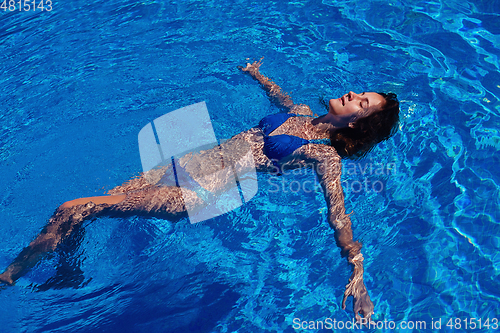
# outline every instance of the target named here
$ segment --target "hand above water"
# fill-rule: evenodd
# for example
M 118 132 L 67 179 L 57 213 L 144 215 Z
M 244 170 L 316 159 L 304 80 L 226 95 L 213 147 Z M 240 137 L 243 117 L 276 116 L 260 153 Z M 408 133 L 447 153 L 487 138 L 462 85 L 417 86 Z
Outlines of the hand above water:
M 259 69 L 262 64 L 262 59 L 263 59 L 262 57 L 259 61 L 255 61 L 252 63 L 248 63 L 247 62 L 246 67 L 239 66 L 237 67 L 243 71 L 248 72 L 253 76 L 254 76 L 259 73 Z

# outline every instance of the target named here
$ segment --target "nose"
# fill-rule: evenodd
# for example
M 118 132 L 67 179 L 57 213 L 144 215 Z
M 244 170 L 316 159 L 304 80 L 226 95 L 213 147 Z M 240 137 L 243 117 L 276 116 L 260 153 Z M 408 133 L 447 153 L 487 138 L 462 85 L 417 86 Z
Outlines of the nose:
M 353 100 L 354 98 L 358 97 L 358 95 L 352 91 L 351 90 L 348 94 L 349 100 Z

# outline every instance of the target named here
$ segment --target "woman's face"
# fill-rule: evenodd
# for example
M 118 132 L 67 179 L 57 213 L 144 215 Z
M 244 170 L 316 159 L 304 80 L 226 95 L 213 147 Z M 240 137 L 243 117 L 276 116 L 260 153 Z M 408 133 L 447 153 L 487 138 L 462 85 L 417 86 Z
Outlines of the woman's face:
M 384 97 L 377 93 L 373 92 L 365 92 L 358 94 L 351 91 L 338 99 L 331 99 L 329 102 L 329 113 L 338 116 L 354 116 L 359 115 L 360 118 L 382 109 L 386 101 Z

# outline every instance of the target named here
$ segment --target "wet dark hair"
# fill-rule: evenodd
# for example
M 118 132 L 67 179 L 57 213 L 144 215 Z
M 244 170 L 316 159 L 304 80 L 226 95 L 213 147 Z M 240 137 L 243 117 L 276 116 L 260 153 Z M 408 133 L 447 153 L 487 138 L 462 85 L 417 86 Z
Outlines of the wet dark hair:
M 330 134 L 331 143 L 341 157 L 361 158 L 372 149 L 378 143 L 387 139 L 397 131 L 399 120 L 399 102 L 395 93 L 378 93 L 385 98 L 386 102 L 382 110 L 373 113 L 368 116 L 359 119 L 350 127 L 341 128 L 334 131 Z

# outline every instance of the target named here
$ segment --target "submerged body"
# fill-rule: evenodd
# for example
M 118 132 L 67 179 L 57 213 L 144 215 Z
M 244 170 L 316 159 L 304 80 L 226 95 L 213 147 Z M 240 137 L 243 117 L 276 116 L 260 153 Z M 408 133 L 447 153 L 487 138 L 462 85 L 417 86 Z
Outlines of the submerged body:
M 355 94 L 351 92 L 338 99 L 329 101 L 329 114 L 315 119 L 307 105 L 293 103 L 289 95 L 285 93 L 273 82 L 259 73 L 260 62 L 254 62 L 241 69 L 250 74 L 263 85 L 266 90 L 294 115 L 278 116 L 279 120 L 270 118 L 264 121 L 258 126 L 236 135 L 217 147 L 196 153 L 190 153 L 178 159 L 179 165 L 207 191 L 216 192 L 224 187 L 227 180 L 234 176 L 227 163 L 234 165 L 250 149 L 253 156 L 253 165 L 240 165 L 239 173 L 255 168 L 258 172 L 274 172 L 291 168 L 313 167 L 317 174 L 323 189 L 328 210 L 328 222 L 335 231 L 336 244 L 354 269 L 344 294 L 343 307 L 348 296 L 354 296 L 354 314 L 359 321 L 360 314 L 369 319 L 373 312 L 373 306 L 363 281 L 363 257 L 361 253 L 361 244 L 353 240 L 351 220 L 345 212 L 343 191 L 341 185 L 341 157 L 331 145 L 317 143 L 331 140 L 331 128 L 337 126 L 348 126 L 362 114 L 376 111 L 383 101 L 376 95 Z M 39 260 L 46 252 L 53 251 L 82 221 L 99 216 L 112 216 L 135 215 L 154 216 L 175 220 L 187 215 L 188 210 L 192 211 L 204 206 L 204 199 L 195 192 L 185 188 L 178 187 L 165 181 L 172 172 L 172 166 L 165 166 L 159 169 L 154 169 L 110 190 L 107 196 L 75 199 L 64 203 L 56 211 L 38 237 L 27 246 L 0 276 L 0 281 L 11 285 Z M 219 172 L 216 178 L 209 176 L 220 170 L 226 170 L 227 176 Z

